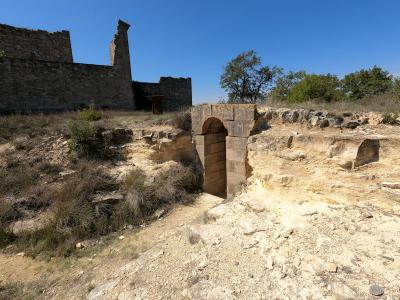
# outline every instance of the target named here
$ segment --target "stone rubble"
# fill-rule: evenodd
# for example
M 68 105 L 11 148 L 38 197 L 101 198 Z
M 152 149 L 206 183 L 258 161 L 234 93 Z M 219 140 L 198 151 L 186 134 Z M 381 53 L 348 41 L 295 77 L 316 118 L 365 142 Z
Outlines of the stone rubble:
M 288 124 L 299 123 L 306 124 L 310 127 L 316 127 L 323 128 L 330 127 L 354 129 L 362 125 L 368 124 L 376 126 L 383 123 L 384 118 L 383 114 L 374 112 L 360 113 L 353 113 L 347 112 L 334 114 L 326 111 L 317 111 L 306 109 L 297 109 L 281 108 L 265 107 L 259 110 L 260 118 L 265 119 L 267 122 L 272 120 L 276 121 L 277 120 L 284 124 Z

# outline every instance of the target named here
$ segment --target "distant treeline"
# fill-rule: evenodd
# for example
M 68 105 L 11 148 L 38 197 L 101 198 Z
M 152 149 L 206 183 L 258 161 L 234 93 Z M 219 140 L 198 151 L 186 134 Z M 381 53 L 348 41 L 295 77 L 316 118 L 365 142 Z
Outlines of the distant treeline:
M 368 97 L 390 93 L 400 98 L 400 80 L 378 66 L 374 66 L 373 68 L 360 70 L 346 75 L 340 80 L 336 75 L 328 74 L 307 74 L 303 71 L 295 72 L 290 71 L 278 77 L 275 82 L 275 86 L 271 89 L 270 97 L 275 100 L 286 100 L 290 102 L 302 102 L 312 100 L 320 100 L 329 102 L 333 101 L 348 100 L 356 100 Z
M 332 74 L 308 74 L 304 71 L 293 72 L 293 71 L 284 72 L 282 68 L 265 66 L 261 65 L 261 58 L 252 50 L 240 54 L 226 65 L 223 73 L 221 76 L 221 87 L 227 91 L 228 95 L 227 103 L 251 103 L 262 102 L 266 99 L 278 101 L 286 101 L 293 103 L 312 101 L 328 102 L 348 100 L 355 101 L 378 95 L 385 95 L 396 98 L 400 100 L 400 79 L 379 67 L 375 66 L 369 69 L 363 69 L 346 75 L 341 79 Z

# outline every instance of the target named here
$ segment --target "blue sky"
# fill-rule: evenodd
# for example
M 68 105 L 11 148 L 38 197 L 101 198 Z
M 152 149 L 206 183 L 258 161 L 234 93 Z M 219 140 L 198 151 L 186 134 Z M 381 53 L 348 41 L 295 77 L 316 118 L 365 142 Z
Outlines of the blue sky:
M 253 48 L 262 58 L 264 64 L 281 66 L 286 70 L 304 70 L 317 73 L 333 73 L 339 76 L 352 71 L 378 65 L 395 74 L 400 76 L 400 1 L 392 0 L 277 0 L 273 1 L 199 0 L 136 0 L 130 1 L 44 0 L 1 1 L 0 22 L 15 26 L 42 29 L 53 31 L 65 29 L 70 31 L 75 62 L 109 64 L 108 45 L 114 33 L 118 19 L 123 19 L 132 25 L 129 33 L 133 79 L 141 81 L 158 81 L 159 76 L 193 77 L 193 98 L 195 103 L 217 100 L 225 94 L 219 87 L 219 78 L 224 64 L 239 53 Z

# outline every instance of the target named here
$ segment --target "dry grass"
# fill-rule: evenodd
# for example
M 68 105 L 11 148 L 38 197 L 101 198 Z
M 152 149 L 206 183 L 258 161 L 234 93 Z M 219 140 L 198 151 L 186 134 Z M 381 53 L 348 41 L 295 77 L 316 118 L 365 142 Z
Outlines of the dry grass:
M 199 187 L 196 175 L 192 169 L 181 164 L 177 164 L 176 166 L 165 171 L 160 172 L 151 182 L 146 181 L 143 171 L 136 169 L 130 172 L 126 177 L 124 183 L 124 188 L 127 192 L 126 203 L 135 216 L 145 217 L 150 215 L 157 209 L 163 206 L 167 206 L 177 202 L 184 203 L 192 201 L 192 196 L 189 194 L 197 191 Z
M 150 112 L 138 111 L 114 110 L 95 111 L 91 110 L 87 110 L 80 112 L 68 112 L 56 114 L 9 115 L 7 116 L 0 116 L 0 143 L 8 142 L 19 136 L 27 136 L 31 137 L 47 135 L 53 135 L 56 133 L 66 133 L 67 121 L 81 119 L 91 121 L 98 127 L 108 128 L 123 127 L 134 127 L 138 125 L 145 127 L 151 125 L 163 125 L 166 121 L 174 119 L 175 113 L 167 113 L 160 115 L 154 115 Z
M 127 224 L 138 224 L 151 215 L 157 208 L 177 202 L 186 202 L 192 199 L 191 192 L 197 191 L 197 179 L 191 168 L 180 166 L 162 172 L 149 182 L 141 172 L 136 177 L 132 173 L 122 186 L 108 175 L 104 166 L 108 162 L 95 160 L 88 160 L 71 155 L 67 167 L 77 172 L 62 178 L 58 175 L 65 161 L 60 161 L 60 166 L 43 159 L 43 152 L 49 151 L 46 145 L 58 141 L 60 134 L 67 138 L 73 136 L 72 132 L 68 132 L 68 122 L 87 122 L 96 129 L 105 124 L 108 128 L 119 127 L 132 128 L 137 122 L 139 126 L 162 124 L 173 119 L 173 114 L 155 116 L 149 113 L 126 111 L 103 111 L 100 121 L 85 121 L 75 113 L 68 113 L 49 115 L 13 115 L 0 117 L 0 142 L 10 142 L 14 147 L 9 149 L 0 169 L 0 247 L 13 242 L 17 249 L 33 256 L 40 254 L 67 256 L 74 252 L 76 243 L 86 239 L 97 238 L 119 229 Z M 48 217 L 39 230 L 20 233 L 16 236 L 10 232 L 10 225 L 15 221 L 33 217 L 45 212 Z M 116 203 L 93 203 L 94 196 L 98 193 L 120 190 L 126 196 L 123 200 Z M 93 137 L 90 132 L 83 140 L 85 141 Z M 78 137 L 82 137 L 82 132 L 78 130 Z
M 174 125 L 178 128 L 187 131 L 191 131 L 191 115 L 190 110 L 183 110 L 181 111 L 180 111 L 173 113 L 172 118 L 174 122 Z
M 387 95 L 381 95 L 354 101 L 347 100 L 343 101 L 328 102 L 320 101 L 311 101 L 300 103 L 290 103 L 286 101 L 275 101 L 269 100 L 266 102 L 266 106 L 274 107 L 278 108 L 282 107 L 293 108 L 300 108 L 316 110 L 326 110 L 330 112 L 368 112 L 370 111 L 386 113 L 393 113 L 400 112 L 400 100 L 393 95 L 389 94 Z
M 167 121 L 173 119 L 175 113 L 165 113 L 161 115 L 153 115 L 152 112 L 140 111 L 104 111 L 102 120 L 98 122 L 106 126 L 102 127 L 121 127 L 130 128 L 138 126 L 143 127 L 155 125 L 163 125 Z
M 195 175 L 191 169 L 180 164 L 161 172 L 149 181 L 141 170 L 134 171 L 127 176 L 122 186 L 104 172 L 100 162 L 80 160 L 74 168 L 76 172 L 66 179 L 61 186 L 49 190 L 42 195 L 38 194 L 38 198 L 32 200 L 32 204 L 40 200 L 48 200 L 48 204 L 52 213 L 48 222 L 40 229 L 35 231 L 22 233 L 18 236 L 14 236 L 7 231 L 7 225 L 19 218 L 20 207 L 13 204 L 7 205 L 0 205 L 0 237 L 4 242 L 1 246 L 14 241 L 19 251 L 23 251 L 27 254 L 35 257 L 40 254 L 67 256 L 74 252 L 76 243 L 88 239 L 97 238 L 118 230 L 127 224 L 137 225 L 150 216 L 157 209 L 178 202 L 184 203 L 192 200 L 191 193 L 197 191 L 198 186 Z M 93 203 L 94 195 L 100 192 L 107 192 L 121 190 L 126 196 L 116 203 L 105 202 Z M 44 170 L 52 170 L 53 166 L 43 165 Z
M 66 121 L 71 118 L 76 114 L 70 113 L 59 114 L 45 115 L 41 114 L 33 115 L 18 115 L 0 116 L 0 143 L 9 141 L 13 139 L 18 136 L 27 136 L 31 137 L 47 135 L 56 133 L 62 131 L 65 127 Z
M 104 173 L 94 161 L 80 161 L 76 169 L 77 172 L 68 178 L 60 188 L 53 190 L 49 192 L 52 203 L 52 218 L 45 227 L 37 231 L 26 233 L 18 237 L 17 244 L 20 249 L 33 256 L 46 252 L 63 256 L 71 254 L 75 247 L 76 242 L 83 239 L 96 236 L 107 233 L 116 228 L 107 223 L 109 215 L 107 215 L 108 207 L 100 207 L 100 211 L 96 211 L 95 204 L 91 201 L 95 192 L 102 191 L 110 191 L 118 188 L 118 184 L 111 178 Z
M 43 292 L 51 283 L 51 281 L 38 280 L 28 283 L 24 283 L 14 282 L 10 283 L 0 284 L 0 300 L 23 299 L 38 299 L 43 297 Z
M 23 288 L 22 284 L 14 283 L 8 283 L 0 285 L 0 300 L 18 299 L 22 299 L 21 298 L 23 294 Z
M 21 194 L 30 187 L 36 184 L 39 180 L 39 176 L 40 174 L 36 167 L 37 166 L 32 166 L 26 163 L 16 164 L 10 164 L 5 167 L 0 168 L 0 192 L 2 195 L 13 194 Z

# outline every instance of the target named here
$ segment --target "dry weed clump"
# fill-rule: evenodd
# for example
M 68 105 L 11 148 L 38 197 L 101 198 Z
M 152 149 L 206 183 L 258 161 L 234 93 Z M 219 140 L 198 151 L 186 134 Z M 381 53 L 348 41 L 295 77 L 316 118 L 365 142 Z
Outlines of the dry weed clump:
M 396 95 L 390 94 L 381 95 L 373 96 L 358 100 L 348 100 L 327 102 L 323 101 L 310 101 L 298 103 L 292 103 L 285 101 L 267 100 L 266 106 L 275 107 L 302 108 L 306 109 L 319 110 L 326 110 L 330 112 L 370 112 L 370 111 L 386 113 L 391 113 L 400 112 L 400 101 Z
M 187 131 L 190 131 L 191 129 L 192 124 L 191 123 L 191 115 L 190 110 L 180 110 L 182 111 L 175 112 L 172 117 L 174 123 L 177 128 Z
M 181 164 L 176 164 L 175 166 L 165 171 L 162 171 L 150 181 L 146 180 L 143 171 L 136 169 L 130 172 L 126 177 L 124 183 L 124 189 L 127 191 L 126 202 L 129 207 L 135 216 L 145 217 L 151 215 L 157 208 L 179 202 L 183 203 L 192 201 L 191 193 L 197 192 L 199 185 L 196 175 L 192 169 Z
M 92 199 L 95 192 L 104 191 L 112 191 L 118 188 L 116 182 L 91 162 L 80 162 L 75 173 L 66 180 L 60 188 L 51 191 L 52 207 L 52 215 L 51 219 L 45 227 L 37 231 L 25 233 L 18 238 L 17 244 L 29 254 L 34 256 L 42 252 L 49 252 L 64 256 L 71 254 L 74 249 L 76 242 L 80 240 L 98 236 L 109 232 L 115 228 L 109 222 L 109 208 L 107 204 L 101 205 L 97 211 Z
M 0 300 L 21 299 L 38 299 L 43 297 L 43 292 L 52 282 L 47 281 L 40 279 L 41 280 L 36 280 L 32 282 L 27 283 L 17 282 L 4 283 L 0 283 Z
M 48 162 L 49 161 L 43 161 L 39 163 L 38 162 L 37 168 L 40 172 L 49 175 L 55 175 L 59 174 L 62 170 L 62 168 L 60 165 Z
M 141 170 L 137 169 L 128 174 L 121 186 L 115 179 L 106 174 L 100 164 L 93 161 L 84 161 L 80 160 L 75 168 L 76 172 L 65 179 L 61 186 L 37 196 L 50 204 L 45 207 L 51 211 L 50 218 L 44 226 L 35 231 L 25 232 L 15 236 L 7 231 L 7 224 L 21 217 L 13 214 L 20 213 L 14 204 L 0 206 L 0 237 L 5 240 L 2 246 L 13 241 L 17 247 L 29 255 L 34 256 L 47 253 L 52 255 L 67 256 L 73 253 L 77 242 L 87 239 L 97 238 L 119 229 L 126 224 L 138 225 L 160 207 L 165 207 L 177 202 L 184 203 L 192 200 L 191 193 L 196 192 L 198 188 L 196 176 L 191 169 L 180 164 L 173 165 L 170 169 L 160 171 L 154 178 L 147 178 Z M 126 197 L 115 203 L 93 201 L 96 194 L 101 193 L 113 192 L 119 190 Z
M 384 124 L 395 125 L 400 125 L 400 115 L 397 113 L 388 113 L 383 116 L 383 122 Z
M 53 114 L 45 115 L 41 114 L 27 115 L 9 115 L 0 116 L 0 143 L 10 141 L 14 138 L 20 136 L 27 136 L 31 137 L 47 135 L 53 134 L 58 132 L 62 132 L 65 127 L 66 120 L 71 117 L 71 113 L 63 113 L 61 114 Z
M 0 192 L 2 195 L 13 194 L 19 194 L 21 193 L 38 182 L 40 177 L 40 174 L 35 166 L 33 166 L 28 163 L 24 162 L 23 163 L 17 162 L 13 162 L 15 163 L 10 163 L 5 166 L 0 168 Z

